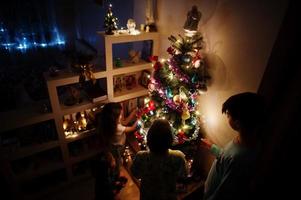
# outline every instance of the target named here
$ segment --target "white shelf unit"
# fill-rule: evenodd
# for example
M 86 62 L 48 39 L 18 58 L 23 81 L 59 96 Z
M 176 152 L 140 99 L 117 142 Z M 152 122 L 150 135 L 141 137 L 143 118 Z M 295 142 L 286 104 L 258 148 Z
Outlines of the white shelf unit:
M 92 103 L 89 101 L 83 101 L 82 103 L 70 106 L 61 105 L 57 91 L 57 87 L 78 83 L 80 75 L 68 72 L 60 72 L 58 76 L 52 77 L 46 74 L 45 74 L 53 115 L 58 133 L 59 141 L 66 170 L 69 179 L 72 180 L 75 178 L 72 172 L 72 165 L 79 162 L 86 160 L 96 155 L 101 150 L 97 149 L 91 149 L 91 151 L 86 152 L 79 156 L 73 157 L 70 153 L 68 147 L 69 144 L 75 141 L 81 140 L 91 136 L 95 133 L 95 129 L 84 132 L 75 137 L 66 137 L 63 128 L 63 116 L 69 114 L 78 112 L 95 107 L 99 104 L 102 104 L 108 102 L 118 102 L 142 96 L 147 94 L 148 90 L 138 84 L 132 89 L 114 93 L 113 80 L 114 76 L 117 76 L 127 74 L 138 73 L 144 70 L 152 71 L 152 64 L 143 60 L 136 64 L 131 64 L 123 60 L 124 66 L 119 68 L 114 68 L 113 63 L 113 55 L 112 48 L 113 44 L 131 42 L 151 40 L 152 42 L 152 50 L 151 55 L 157 55 L 159 47 L 158 45 L 159 33 L 151 32 L 153 33 L 142 33 L 138 35 L 131 35 L 127 34 L 117 35 L 106 35 L 99 31 L 100 36 L 104 38 L 105 52 L 105 64 L 106 62 L 105 70 L 101 71 L 93 71 L 96 79 L 106 78 L 106 87 L 108 99 L 97 103 Z
M 60 101 L 57 91 L 58 87 L 79 83 L 79 75 L 71 72 L 63 71 L 58 74 L 58 76 L 52 77 L 45 73 L 45 77 L 47 84 L 50 101 L 54 117 L 56 127 L 58 132 L 58 136 L 62 153 L 62 155 L 68 178 L 70 181 L 75 178 L 72 172 L 72 165 L 75 163 L 74 160 L 79 161 L 89 158 L 97 154 L 86 154 L 79 156 L 75 158 L 71 156 L 69 151 L 68 144 L 75 141 L 91 136 L 96 131 L 94 130 L 84 131 L 74 137 L 66 137 L 65 132 L 63 128 L 63 116 L 79 112 L 96 107 L 100 104 L 107 102 L 109 100 L 100 101 L 102 102 L 93 103 L 88 100 L 84 100 L 81 103 L 70 106 L 63 105 Z M 101 79 L 107 77 L 107 71 L 95 71 L 94 74 L 96 79 Z
M 113 80 L 114 76 L 133 73 L 140 72 L 144 70 L 152 70 L 152 64 L 143 60 L 136 64 L 130 64 L 123 60 L 124 66 L 119 68 L 114 68 L 113 63 L 113 45 L 116 44 L 134 42 L 152 40 L 152 50 L 151 55 L 158 55 L 159 47 L 158 40 L 159 42 L 159 33 L 155 32 L 142 32 L 137 35 L 124 34 L 110 35 L 106 35 L 102 32 L 98 32 L 104 38 L 106 55 L 105 53 L 106 68 L 107 76 L 108 97 L 110 101 L 118 102 L 137 97 L 142 96 L 147 94 L 147 89 L 140 86 L 132 90 L 128 90 L 118 93 L 114 94 L 114 88 Z
M 142 96 L 147 94 L 148 90 L 138 84 L 132 89 L 114 93 L 114 89 L 113 82 L 114 76 L 118 76 L 126 74 L 138 73 L 144 70 L 152 71 L 152 64 L 143 60 L 136 64 L 127 63 L 125 60 L 123 67 L 117 68 L 113 68 L 112 44 L 151 40 L 152 42 L 152 50 L 151 55 L 158 55 L 159 45 L 158 47 L 159 33 L 154 32 L 135 35 L 124 34 L 120 35 L 109 35 L 99 32 L 100 36 L 104 38 L 106 67 L 104 71 L 94 71 L 95 79 L 106 79 L 106 85 L 108 99 L 100 102 L 94 103 L 87 100 L 73 106 L 66 106 L 61 104 L 58 92 L 58 87 L 79 83 L 79 75 L 68 71 L 60 71 L 57 76 L 50 76 L 46 73 L 44 75 L 47 85 L 51 109 L 51 112 L 43 113 L 43 102 L 17 110 L 13 111 L 0 113 L 0 119 L 1 123 L 0 130 L 0 135 L 1 133 L 50 120 L 54 121 L 58 140 L 20 148 L 7 156 L 12 161 L 25 158 L 46 151 L 56 148 L 59 148 L 62 155 L 62 162 L 54 162 L 45 167 L 39 169 L 35 171 L 31 171 L 16 175 L 18 181 L 23 182 L 43 175 L 54 171 L 64 169 L 66 173 L 67 177 L 66 183 L 73 182 L 79 178 L 72 173 L 72 166 L 77 163 L 84 161 L 96 155 L 101 150 L 97 149 L 93 149 L 75 157 L 70 155 L 68 145 L 73 142 L 82 140 L 95 134 L 95 129 L 84 132 L 75 137 L 66 137 L 63 128 L 63 116 L 83 111 L 107 102 L 118 102 Z

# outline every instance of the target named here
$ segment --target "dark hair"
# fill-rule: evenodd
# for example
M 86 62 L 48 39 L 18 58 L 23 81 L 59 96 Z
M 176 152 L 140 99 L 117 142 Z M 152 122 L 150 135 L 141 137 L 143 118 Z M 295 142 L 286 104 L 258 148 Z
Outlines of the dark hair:
M 169 122 L 166 120 L 158 119 L 160 120 L 155 120 L 148 131 L 147 138 L 147 144 L 151 152 L 158 154 L 163 153 L 164 153 L 171 147 L 173 140 L 172 131 Z
M 96 116 L 96 130 L 98 135 L 100 136 L 101 144 L 104 148 L 110 144 L 113 137 L 116 131 L 118 121 L 121 111 L 122 108 L 120 103 L 112 102 L 105 104 L 102 109 Z
M 248 131 L 252 131 L 256 129 L 262 124 L 265 119 L 266 113 L 265 103 L 263 97 L 258 94 L 249 92 L 244 92 L 246 93 L 240 93 L 232 96 L 227 99 L 223 104 L 222 109 L 222 113 L 225 113 L 231 116 L 233 120 L 237 120 L 242 128 Z

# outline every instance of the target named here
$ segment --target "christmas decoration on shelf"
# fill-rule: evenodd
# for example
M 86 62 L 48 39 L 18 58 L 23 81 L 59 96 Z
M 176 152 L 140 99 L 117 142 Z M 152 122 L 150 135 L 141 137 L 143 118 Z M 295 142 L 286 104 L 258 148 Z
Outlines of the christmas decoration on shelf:
M 157 5 L 157 1 L 155 0 L 147 0 L 146 5 L 145 15 L 146 19 L 146 25 L 145 32 L 156 32 L 157 30 L 157 28 L 155 22 L 155 16 Z
M 96 79 L 93 72 L 93 64 L 77 64 L 73 66 L 73 67 L 78 74 L 79 72 L 79 83 L 82 84 L 87 80 L 93 81 L 91 82 L 94 84 L 96 83 Z
M 198 106 L 198 99 L 203 92 L 207 91 L 207 85 L 210 78 L 206 64 L 203 49 L 203 38 L 200 33 L 197 32 L 193 35 L 187 35 L 183 36 L 179 35 L 179 39 L 172 35 L 168 38 L 172 45 L 167 50 L 170 56 L 167 60 L 163 59 L 159 60 L 158 56 L 152 56 L 151 59 L 154 70 L 148 85 L 149 93 L 149 97 L 145 99 L 145 106 L 139 111 L 138 116 L 140 119 L 139 124 L 140 128 L 135 137 L 141 142 L 145 142 L 147 131 L 154 120 L 159 118 L 168 120 L 173 128 L 174 140 L 174 145 L 179 145 L 190 142 L 198 138 L 200 129 L 202 126 L 202 122 Z
M 80 136 L 78 135 L 87 134 L 92 131 L 95 130 L 95 122 L 94 116 L 97 111 L 99 108 L 95 107 L 97 108 L 90 109 L 80 112 L 74 113 L 69 115 L 65 115 L 63 118 L 63 128 L 65 135 L 66 138 L 74 138 Z
M 104 22 L 105 34 L 109 35 L 113 35 L 114 33 L 113 31 L 118 29 L 117 22 L 118 24 L 118 18 L 113 16 L 112 8 L 112 4 L 109 4 L 109 7 L 105 17 Z
M 127 23 L 128 33 L 132 35 L 136 35 L 140 33 L 141 32 L 135 29 L 136 27 L 136 22 L 132 19 L 128 19 Z
M 141 51 L 131 50 L 130 50 L 128 54 L 129 54 L 129 60 L 131 63 L 136 64 L 140 62 L 141 55 Z
M 123 64 L 120 58 L 116 58 L 115 60 L 114 58 L 114 66 L 117 67 L 122 67 L 123 65 Z

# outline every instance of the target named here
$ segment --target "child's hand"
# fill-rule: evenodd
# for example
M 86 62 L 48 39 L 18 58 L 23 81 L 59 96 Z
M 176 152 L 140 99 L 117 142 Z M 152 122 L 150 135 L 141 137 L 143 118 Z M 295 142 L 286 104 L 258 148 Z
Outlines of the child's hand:
M 213 144 L 214 143 L 210 140 L 206 138 L 201 138 L 201 145 L 200 143 L 201 147 L 207 148 L 206 149 L 210 150 L 210 149 Z

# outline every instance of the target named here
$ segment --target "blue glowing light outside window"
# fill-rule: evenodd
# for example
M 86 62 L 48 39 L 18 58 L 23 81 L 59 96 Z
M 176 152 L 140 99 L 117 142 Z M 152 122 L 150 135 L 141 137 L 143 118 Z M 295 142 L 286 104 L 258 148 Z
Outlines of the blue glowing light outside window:
M 26 52 L 26 50 L 34 48 L 44 48 L 56 46 L 61 47 L 65 45 L 65 41 L 62 35 L 61 35 L 56 27 L 52 29 L 51 36 L 51 40 L 47 42 L 46 41 L 45 39 L 41 39 L 44 41 L 34 41 L 33 37 L 26 37 L 27 34 L 21 33 L 17 34 L 17 36 L 13 39 L 10 38 L 9 31 L 2 25 L 4 24 L 0 23 L 0 49 L 4 49 L 10 51 L 12 51 L 17 50 L 22 52 Z M 36 33 L 32 33 L 33 36 Z M 46 37 L 41 37 L 44 38 Z

